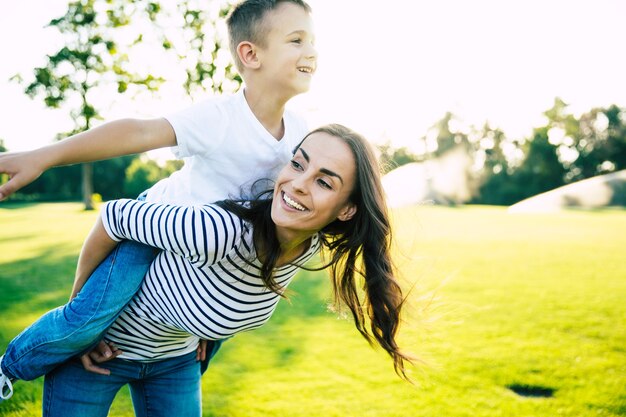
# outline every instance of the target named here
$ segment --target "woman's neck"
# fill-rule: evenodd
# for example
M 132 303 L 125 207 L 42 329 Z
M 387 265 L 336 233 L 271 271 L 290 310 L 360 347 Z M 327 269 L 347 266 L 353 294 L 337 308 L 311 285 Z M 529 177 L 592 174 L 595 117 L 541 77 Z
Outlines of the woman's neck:
M 310 246 L 311 239 L 312 235 L 303 235 L 286 237 L 281 235 L 280 231 L 277 230 L 277 237 L 280 247 L 280 254 L 274 267 L 279 267 L 290 263 L 303 255 Z M 267 250 L 265 242 L 255 242 L 255 246 L 257 251 L 257 257 L 263 262 L 267 253 Z
M 287 248 L 281 244 L 281 253 L 277 261 L 276 266 L 282 266 L 288 264 L 292 262 L 304 254 L 310 245 L 310 237 L 304 239 L 306 240 L 296 243 L 291 243 Z

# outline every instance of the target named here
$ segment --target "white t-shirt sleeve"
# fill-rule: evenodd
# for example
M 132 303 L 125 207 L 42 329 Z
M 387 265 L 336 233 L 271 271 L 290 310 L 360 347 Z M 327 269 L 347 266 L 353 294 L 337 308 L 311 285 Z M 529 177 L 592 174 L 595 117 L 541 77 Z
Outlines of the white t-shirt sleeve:
M 183 158 L 195 155 L 205 155 L 213 153 L 224 142 L 225 132 L 229 122 L 229 117 L 220 104 L 220 99 L 209 99 L 196 104 L 176 113 L 171 114 L 165 117 L 173 128 L 176 136 L 177 145 L 172 149 L 177 158 Z

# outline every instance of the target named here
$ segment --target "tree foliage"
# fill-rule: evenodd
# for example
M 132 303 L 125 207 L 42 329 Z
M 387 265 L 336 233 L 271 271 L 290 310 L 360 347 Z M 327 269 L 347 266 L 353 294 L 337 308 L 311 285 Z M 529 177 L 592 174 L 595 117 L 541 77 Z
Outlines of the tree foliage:
M 626 109 L 613 105 L 603 108 L 595 108 L 577 117 L 569 111 L 569 107 L 563 100 L 556 98 L 552 107 L 544 112 L 546 123 L 534 129 L 532 135 L 526 138 L 509 138 L 502 130 L 490 127 L 486 122 L 481 128 L 466 126 L 451 113 L 446 113 L 429 131 L 425 136 L 416 139 L 421 153 L 413 154 L 405 148 L 394 148 L 389 144 L 380 146 L 382 165 L 394 168 L 408 162 L 439 158 L 454 149 L 462 149 L 474 163 L 473 167 L 465 173 L 469 183 L 476 183 L 475 192 L 470 202 L 484 204 L 509 205 L 528 197 L 583 179 L 620 170 L 626 169 Z
M 241 85 L 242 79 L 236 72 L 231 59 L 225 33 L 221 32 L 219 23 L 224 21 L 233 3 L 225 1 L 212 3 L 210 8 L 206 1 L 198 1 L 187 0 L 178 3 L 178 14 L 183 17 L 182 34 L 184 45 L 178 47 L 178 50 L 184 50 L 186 55 L 183 61 L 185 65 L 186 80 L 183 85 L 187 94 L 192 94 L 197 90 L 218 92 L 233 91 Z M 163 45 L 175 45 L 167 37 Z
M 63 36 L 65 45 L 55 53 L 47 56 L 45 65 L 34 69 L 34 79 L 25 89 L 25 93 L 32 97 L 42 97 L 45 105 L 51 108 L 58 108 L 70 101 L 70 114 L 74 124 L 73 130 L 60 136 L 69 136 L 90 129 L 94 120 L 102 117 L 94 104 L 94 95 L 103 92 L 99 89 L 115 84 L 119 93 L 125 92 L 129 84 L 141 85 L 150 90 L 156 90 L 161 80 L 149 74 L 143 75 L 134 74 L 127 69 L 128 59 L 119 47 L 114 35 L 113 29 L 128 25 L 131 21 L 125 2 L 108 0 L 103 2 L 95 0 L 77 0 L 69 3 L 65 14 L 50 21 L 49 26 L 57 29 Z M 83 201 L 87 210 L 94 209 L 91 197 L 93 193 L 93 164 L 82 164 L 82 189 Z
M 409 150 L 407 147 L 402 147 L 398 148 L 393 146 L 389 141 L 387 143 L 377 146 L 379 153 L 379 159 L 381 167 L 383 173 L 387 173 L 394 169 L 406 164 L 417 161 L 422 159 Z
M 626 169 L 626 111 L 614 105 L 607 108 L 596 108 L 582 115 L 579 122 L 578 128 L 573 137 L 574 141 L 572 147 L 579 156 L 570 164 L 571 179 L 579 179 L 619 170 Z
M 517 141 L 508 141 L 508 155 L 517 154 L 517 159 L 501 154 L 503 141 L 500 141 L 500 149 L 492 152 L 500 162 L 495 165 L 488 158 L 483 168 L 483 179 L 479 193 L 473 201 L 490 204 L 511 204 L 536 194 L 567 184 L 598 175 L 626 169 L 626 110 L 615 105 L 604 108 L 595 108 L 577 117 L 570 112 L 567 105 L 563 100 L 556 98 L 552 107 L 545 112 L 546 122 L 544 126 L 534 129 L 532 137 Z
M 182 167 L 182 161 L 178 160 L 174 160 L 166 161 L 164 165 L 160 165 L 155 161 L 151 159 L 141 158 L 137 158 L 129 165 L 125 171 L 125 180 L 123 188 L 124 195 L 137 197 L 141 193 L 160 180 L 167 177 Z

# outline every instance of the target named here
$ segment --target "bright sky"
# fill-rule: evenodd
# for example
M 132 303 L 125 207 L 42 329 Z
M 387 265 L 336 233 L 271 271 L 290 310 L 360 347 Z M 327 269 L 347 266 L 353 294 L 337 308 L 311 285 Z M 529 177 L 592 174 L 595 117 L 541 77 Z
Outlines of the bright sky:
M 532 127 L 542 124 L 541 113 L 550 107 L 556 95 L 562 98 L 577 112 L 611 104 L 626 106 L 626 63 L 624 53 L 626 2 L 621 0 L 387 0 L 310 0 L 316 25 L 319 67 L 310 92 L 293 100 L 293 106 L 305 113 L 313 126 L 328 122 L 344 123 L 378 143 L 390 139 L 398 146 L 409 146 L 448 111 L 452 111 L 468 123 L 481 126 L 487 119 L 513 137 L 528 136 Z M 24 150 L 50 143 L 57 132 L 70 129 L 72 125 L 66 112 L 46 110 L 39 100 L 31 100 L 22 94 L 22 87 L 7 81 L 16 72 L 30 77 L 32 68 L 43 63 L 44 54 L 56 51 L 61 43 L 54 29 L 43 29 L 46 23 L 64 13 L 67 0 L 22 0 L 5 3 L 0 18 L 0 136 L 10 150 Z M 164 97 L 151 107 L 142 106 L 129 107 L 113 106 L 104 112 L 107 120 L 125 116 L 161 116 L 184 106 Z

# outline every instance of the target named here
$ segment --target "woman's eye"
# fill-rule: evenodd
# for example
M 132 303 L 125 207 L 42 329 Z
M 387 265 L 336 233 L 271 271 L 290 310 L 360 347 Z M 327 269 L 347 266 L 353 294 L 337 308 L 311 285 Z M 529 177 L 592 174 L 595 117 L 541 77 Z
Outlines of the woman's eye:
M 294 169 L 299 170 L 303 169 L 302 168 L 301 164 L 295 160 L 291 160 L 291 165 Z
M 295 38 L 297 39 L 293 39 L 292 42 L 295 43 L 299 44 L 303 42 L 302 41 L 300 38 Z
M 322 187 L 328 189 L 332 189 L 332 187 L 329 183 L 322 179 L 319 179 L 318 182 Z

